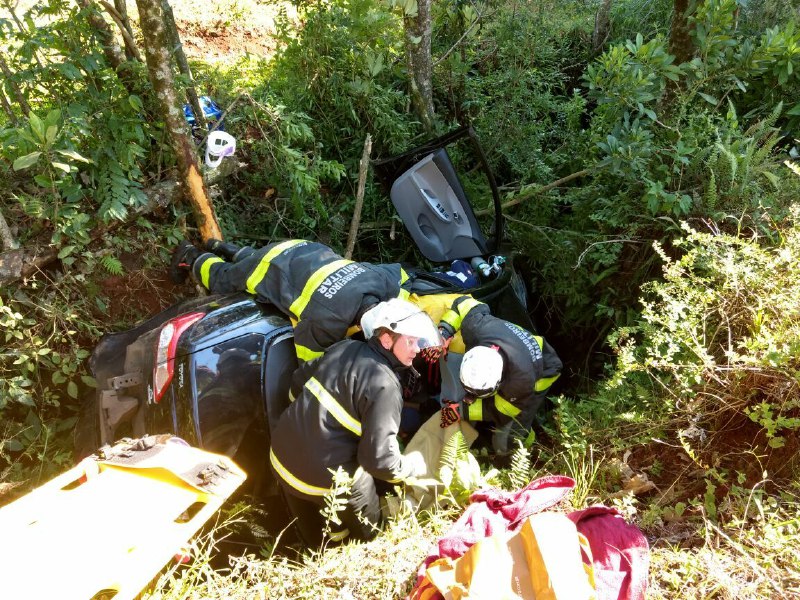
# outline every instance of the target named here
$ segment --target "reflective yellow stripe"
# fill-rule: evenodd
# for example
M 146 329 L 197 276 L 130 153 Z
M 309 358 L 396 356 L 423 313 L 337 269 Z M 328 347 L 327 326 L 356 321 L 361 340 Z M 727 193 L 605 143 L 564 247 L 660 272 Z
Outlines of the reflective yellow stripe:
M 467 298 L 459 303 L 457 307 L 458 312 L 462 319 L 466 316 L 471 309 L 483 303 L 471 297 L 467 297 Z
M 305 386 L 334 417 L 341 425 L 359 437 L 362 435 L 362 430 L 361 423 L 352 417 L 319 382 L 315 377 L 311 377 L 306 383 Z
M 461 318 L 459 314 L 452 309 L 448 309 L 442 316 L 440 320 L 450 325 L 457 331 L 460 329 L 461 322 Z
M 284 481 L 291 486 L 302 493 L 314 496 L 323 496 L 332 490 L 329 488 L 324 488 L 305 483 L 297 478 L 282 465 L 274 453 L 270 448 L 270 461 L 275 470 Z
M 408 281 L 409 280 L 409 276 L 405 270 L 401 267 L 400 270 L 401 277 L 400 280 L 400 285 L 402 285 Z
M 310 300 L 312 295 L 325 278 L 337 270 L 345 266 L 354 262 L 346 259 L 340 259 L 317 269 L 307 281 L 301 294 L 290 306 L 290 311 L 299 319 Z
M 457 331 L 460 330 L 463 318 L 475 307 L 483 303 L 469 296 L 461 296 L 454 302 L 454 306 L 458 302 L 457 306 L 446 311 L 440 320 L 450 325 Z M 459 301 L 462 297 L 464 300 Z
M 308 348 L 299 344 L 295 344 L 296 352 L 298 359 L 302 361 L 309 361 L 321 356 L 325 353 L 321 351 L 315 351 Z
M 280 254 L 286 250 L 299 244 L 304 243 L 304 240 L 288 240 L 277 245 L 270 250 L 261 260 L 258 265 L 246 281 L 246 290 L 252 294 L 255 294 L 255 288 L 265 277 L 272 261 Z
M 468 420 L 473 421 L 479 421 L 483 420 L 482 401 L 484 400 L 479 398 L 475 400 L 472 404 L 468 405 Z
M 351 325 L 353 326 L 349 327 L 345 335 L 349 338 L 350 337 L 361 331 L 361 327 L 358 325 Z
M 535 335 L 533 335 L 533 337 L 536 341 L 539 346 L 540 349 L 543 353 L 544 345 L 544 341 L 543 337 Z
M 502 414 L 509 416 L 513 418 L 520 414 L 521 409 L 517 407 L 507 400 L 503 398 L 500 394 L 495 394 L 495 406 L 498 411 Z
M 331 541 L 338 542 L 344 539 L 350 535 L 350 530 L 346 528 L 344 530 L 337 532 L 332 532 L 329 534 L 329 538 Z
M 546 390 L 560 377 L 560 373 L 548 378 L 542 378 L 538 380 L 535 384 L 534 388 L 536 392 L 542 392 Z
M 224 262 L 222 258 L 216 257 L 210 257 L 203 261 L 200 267 L 200 278 L 201 282 L 204 287 L 208 288 L 209 286 L 210 269 L 212 265 L 216 263 L 220 263 Z
M 409 300 L 410 295 L 409 291 L 402 288 L 401 288 L 399 292 L 397 297 L 400 299 L 405 300 Z

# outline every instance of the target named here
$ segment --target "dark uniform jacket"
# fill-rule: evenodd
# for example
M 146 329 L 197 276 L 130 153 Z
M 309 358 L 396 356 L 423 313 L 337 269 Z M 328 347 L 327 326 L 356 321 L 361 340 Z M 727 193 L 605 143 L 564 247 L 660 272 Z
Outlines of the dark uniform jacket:
M 374 337 L 368 342 L 345 340 L 331 346 L 324 356 L 305 367 L 312 373 L 299 396 L 284 412 L 275 427 L 271 443 L 270 458 L 273 468 L 292 493 L 307 499 L 320 499 L 332 486 L 332 472 L 341 466 L 352 476 L 360 469 L 377 479 L 393 482 L 404 480 L 412 475 L 412 466 L 402 458 L 397 438 L 402 407 L 402 400 L 399 373 L 406 369 L 391 352 L 384 349 Z
M 214 293 L 246 291 L 256 296 L 259 301 L 272 303 L 287 315 L 295 325 L 295 342 L 298 358 L 302 361 L 318 357 L 332 344 L 345 338 L 349 328 L 357 324 L 363 311 L 372 304 L 402 295 L 400 286 L 408 277 L 398 264 L 378 265 L 359 263 L 344 259 L 323 244 L 301 240 L 291 240 L 268 245 L 230 263 L 210 253 L 202 254 L 193 265 L 194 277 Z
M 502 425 L 518 415 L 528 404 L 544 394 L 560 374 L 563 365 L 553 348 L 542 338 L 511 322 L 492 316 L 487 305 L 467 296 L 462 296 L 454 301 L 450 310 L 443 315 L 440 326 L 450 334 L 460 330 L 467 351 L 476 346 L 497 346 L 504 359 L 503 373 L 498 390 L 493 399 L 476 400 L 468 408 L 468 419 L 473 420 L 489 420 Z

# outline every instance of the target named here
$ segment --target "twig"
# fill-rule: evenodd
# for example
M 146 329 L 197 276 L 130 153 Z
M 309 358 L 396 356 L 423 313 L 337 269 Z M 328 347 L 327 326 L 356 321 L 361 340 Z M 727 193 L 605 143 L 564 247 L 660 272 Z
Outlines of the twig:
M 612 243 L 643 243 L 638 240 L 634 240 L 626 238 L 615 238 L 613 239 L 604 240 L 591 243 L 579 256 L 577 261 L 573 269 L 578 269 L 580 266 L 585 255 L 595 246 L 603 244 Z
M 353 215 L 351 222 L 344 258 L 349 259 L 352 257 L 361 217 L 365 191 L 365 185 L 369 167 L 369 161 L 372 145 L 371 135 L 367 134 L 364 145 L 364 148 L 361 160 L 359 164 L 359 173 L 358 184 Z
M 590 174 L 592 169 L 583 169 L 583 170 L 573 173 L 544 186 L 535 188 L 521 193 L 518 196 L 502 205 L 502 209 L 506 209 L 519 204 L 527 200 L 536 195 L 543 193 L 560 186 L 574 179 Z M 494 208 L 482 209 L 474 212 L 476 216 L 482 216 L 489 215 L 494 213 Z
M 478 25 L 483 19 L 483 15 L 478 14 L 476 18 L 464 32 L 458 40 L 439 58 L 433 63 L 432 68 L 436 68 L 440 64 L 458 47 L 474 27 Z M 492 11 L 488 16 L 492 16 L 496 11 Z
M 139 62 L 143 62 L 142 58 L 121 16 L 114 6 L 110 4 L 105 0 L 98 0 L 99 4 L 105 9 L 117 25 L 125 43 L 126 47 L 132 56 Z

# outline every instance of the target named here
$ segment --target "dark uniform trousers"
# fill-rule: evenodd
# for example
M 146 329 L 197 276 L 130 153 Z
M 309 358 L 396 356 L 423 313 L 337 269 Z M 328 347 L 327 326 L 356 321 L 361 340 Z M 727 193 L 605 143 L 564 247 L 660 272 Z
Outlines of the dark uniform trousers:
M 407 292 L 400 287 L 409 278 L 398 264 L 376 265 L 351 261 L 343 258 L 323 244 L 301 240 L 290 240 L 271 244 L 254 251 L 248 248 L 236 254 L 236 262 L 227 262 L 212 253 L 204 253 L 193 263 L 193 274 L 200 283 L 214 293 L 242 291 L 255 295 L 258 301 L 271 303 L 284 313 L 293 322 L 297 357 L 302 362 L 318 357 L 332 344 L 346 337 L 350 328 L 357 325 L 363 311 L 373 304 L 396 297 L 407 297 Z

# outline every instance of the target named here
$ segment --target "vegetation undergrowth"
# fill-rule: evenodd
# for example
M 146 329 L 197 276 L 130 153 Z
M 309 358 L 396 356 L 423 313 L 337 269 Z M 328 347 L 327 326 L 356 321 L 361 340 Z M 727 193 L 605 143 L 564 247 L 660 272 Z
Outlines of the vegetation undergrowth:
M 532 449 L 515 452 L 511 467 L 492 475 L 478 456 L 468 469 L 450 468 L 451 506 L 465 502 L 474 487 L 489 482 L 515 490 L 536 476 L 559 471 L 577 480 L 570 502 L 577 508 L 599 502 L 615 505 L 644 530 L 652 547 L 652 597 L 790 597 L 798 594 L 797 430 L 800 425 L 798 299 L 797 150 L 800 43 L 796 8 L 787 0 L 692 2 L 685 49 L 673 40 L 671 1 L 627 0 L 612 5 L 609 30 L 595 48 L 596 2 L 434 3 L 433 84 L 438 133 L 469 121 L 483 141 L 506 203 L 508 249 L 523 256 L 537 325 L 568 365 L 554 407 Z M 84 360 L 103 332 L 129 327 L 182 294 L 162 279 L 170 248 L 198 232 L 185 207 L 148 209 L 152 188 L 173 176 L 174 161 L 141 64 L 129 61 L 121 72 L 112 68 L 84 9 L 59 0 L 38 3 L 21 19 L 1 18 L 0 35 L 11 76 L 3 79 L 0 118 L 0 213 L 14 243 L 3 238 L 3 259 L 19 245 L 46 248 L 58 258 L 28 277 L 7 281 L 0 290 L 0 417 L 0 485 L 27 489 L 70 464 L 70 433 L 81 397 L 92 390 Z M 224 127 L 238 139 L 239 170 L 211 188 L 225 236 L 233 241 L 263 243 L 281 237 L 310 237 L 342 250 L 354 205 L 359 160 L 367 133 L 373 137 L 373 159 L 405 150 L 429 136 L 411 110 L 403 33 L 404 2 L 336 1 L 298 4 L 298 14 L 278 16 L 275 57 L 246 56 L 232 64 L 193 64 L 198 86 L 227 108 Z M 451 507 L 418 520 L 407 515 L 391 523 L 373 543 L 235 559 L 227 574 L 202 561 L 169 572 L 153 596 L 395 598 L 407 592 L 426 549 L 459 513 Z M 418 261 L 378 181 L 367 179 L 357 258 Z M 487 184 L 464 151 L 452 152 L 467 193 L 478 210 L 490 207 Z

